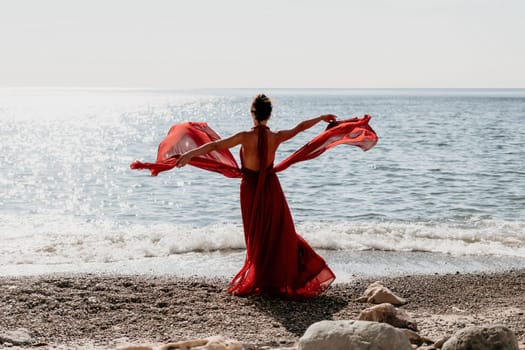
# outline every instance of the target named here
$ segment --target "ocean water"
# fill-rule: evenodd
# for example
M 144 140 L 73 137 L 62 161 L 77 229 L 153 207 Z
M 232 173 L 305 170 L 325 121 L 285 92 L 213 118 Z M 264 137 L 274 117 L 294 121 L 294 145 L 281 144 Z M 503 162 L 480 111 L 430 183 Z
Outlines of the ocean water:
M 299 163 L 279 174 L 299 232 L 324 257 L 342 282 L 359 275 L 465 272 L 525 268 L 525 90 L 314 90 L 269 89 L 259 90 L 185 90 L 35 89 L 0 89 L 0 275 L 28 275 L 61 272 L 140 273 L 231 277 L 243 265 L 244 243 L 239 204 L 239 181 L 191 167 L 164 172 L 157 177 L 128 168 L 132 160 L 155 161 L 157 145 L 173 124 L 185 121 L 205 121 L 223 137 L 252 126 L 249 111 L 252 96 L 263 91 L 275 101 L 270 127 L 276 129 L 289 128 L 304 119 L 331 112 L 343 118 L 372 114 L 371 125 L 379 135 L 379 143 L 369 152 L 341 145 L 310 161 Z M 276 161 L 283 159 L 325 128 L 318 125 L 281 146 Z

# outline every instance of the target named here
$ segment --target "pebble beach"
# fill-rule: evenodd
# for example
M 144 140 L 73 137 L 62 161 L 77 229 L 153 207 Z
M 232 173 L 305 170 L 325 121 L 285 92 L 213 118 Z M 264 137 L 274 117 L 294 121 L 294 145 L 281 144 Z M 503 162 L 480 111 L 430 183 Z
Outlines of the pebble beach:
M 224 279 L 198 278 L 184 278 L 165 276 L 130 275 L 126 276 L 93 274 L 55 275 L 32 277 L 0 277 L 0 335 L 11 330 L 26 328 L 32 337 L 28 345 L 2 344 L 11 348 L 68 349 L 116 349 L 127 345 L 156 344 L 220 335 L 237 340 L 248 350 L 260 347 L 283 348 L 294 346 L 309 325 L 317 321 L 355 319 L 362 310 L 371 305 L 356 301 L 371 282 L 379 279 L 394 292 L 409 301 L 402 307 L 417 323 L 420 335 L 436 340 L 469 326 L 501 324 L 513 331 L 518 339 L 521 349 L 525 349 L 525 270 L 513 270 L 499 273 L 415 275 L 390 278 L 357 279 L 348 283 L 336 283 L 323 295 L 313 300 L 295 301 L 257 297 L 235 297 L 226 292 L 228 281 Z

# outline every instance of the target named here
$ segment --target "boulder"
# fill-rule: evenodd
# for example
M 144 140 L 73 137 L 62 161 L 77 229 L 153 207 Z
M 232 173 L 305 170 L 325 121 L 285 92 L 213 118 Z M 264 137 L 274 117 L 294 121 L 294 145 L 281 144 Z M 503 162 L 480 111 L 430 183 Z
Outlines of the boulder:
M 165 345 L 160 348 L 162 350 L 228 350 L 242 350 L 243 348 L 242 344 L 237 341 L 229 339 L 225 339 L 221 336 L 215 336 L 207 338 L 192 340 L 182 341 L 174 343 L 170 343 Z
M 409 340 L 403 332 L 385 323 L 355 320 L 341 320 L 339 321 L 322 321 L 312 324 L 306 331 L 299 341 L 299 350 L 318 350 L 322 349 L 339 350 L 411 350 L 412 348 Z
M 9 331 L 0 332 L 0 344 L 5 343 L 9 343 L 13 345 L 29 345 L 33 343 L 33 339 L 31 335 L 29 330 L 24 328 L 20 328 L 15 330 Z
M 387 303 L 398 306 L 403 305 L 407 303 L 406 299 L 400 297 L 396 295 L 389 289 L 383 285 L 381 281 L 376 281 L 368 286 L 363 295 L 357 300 L 363 302 L 367 302 L 377 304 Z
M 517 340 L 513 332 L 505 326 L 497 325 L 493 326 L 485 326 L 487 327 L 475 326 L 466 328 L 456 333 L 442 345 L 442 350 L 469 350 L 473 349 L 480 350 L 519 350 Z
M 406 328 L 418 332 L 417 323 L 403 310 L 397 309 L 391 304 L 387 303 L 383 303 L 362 310 L 357 319 L 362 320 L 370 321 L 381 322 L 387 323 L 397 328 Z

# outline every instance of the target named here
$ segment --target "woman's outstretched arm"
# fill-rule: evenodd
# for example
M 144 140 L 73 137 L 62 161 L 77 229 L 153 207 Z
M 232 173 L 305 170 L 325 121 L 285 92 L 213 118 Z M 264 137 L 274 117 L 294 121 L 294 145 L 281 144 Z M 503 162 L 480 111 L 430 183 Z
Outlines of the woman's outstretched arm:
M 332 114 L 328 114 L 326 115 L 322 115 L 316 118 L 308 119 L 310 120 L 305 120 L 296 125 L 293 129 L 285 130 L 280 131 L 277 133 L 279 138 L 279 143 L 286 141 L 294 137 L 300 132 L 308 129 L 312 127 L 321 121 L 332 122 L 336 120 L 336 116 Z
M 181 155 L 176 164 L 179 168 L 184 166 L 194 157 L 203 155 L 215 150 L 227 149 L 238 145 L 242 143 L 246 132 L 240 132 L 236 134 L 227 138 L 209 142 L 199 147 L 189 151 Z

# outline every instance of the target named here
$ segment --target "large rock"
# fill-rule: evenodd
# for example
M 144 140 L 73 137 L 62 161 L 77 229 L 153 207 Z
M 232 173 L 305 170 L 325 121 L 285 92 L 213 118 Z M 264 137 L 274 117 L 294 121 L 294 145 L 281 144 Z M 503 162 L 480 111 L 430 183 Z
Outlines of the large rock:
M 386 303 L 382 304 L 376 305 L 365 309 L 361 311 L 357 319 L 362 320 L 370 321 L 381 322 L 387 323 L 397 328 L 406 328 L 418 332 L 417 324 L 404 310 L 396 309 L 392 304 Z
M 320 350 L 324 349 L 335 350 L 410 350 L 412 349 L 409 339 L 402 331 L 384 323 L 355 320 L 342 320 L 340 321 L 322 321 L 312 324 L 306 331 L 299 341 L 299 350 Z
M 363 294 L 358 300 L 358 301 L 371 303 L 376 304 L 388 303 L 396 306 L 403 305 L 407 303 L 406 299 L 400 297 L 396 295 L 389 289 L 383 285 L 380 281 L 376 281 L 368 286 Z
M 499 325 L 483 327 L 477 326 L 467 328 L 460 331 L 455 334 L 442 345 L 442 350 L 519 350 L 516 337 L 511 330 L 504 326 Z
M 30 331 L 24 328 L 18 328 L 20 329 L 10 331 L 0 332 L 0 344 L 5 343 L 9 343 L 13 345 L 29 345 L 33 343 L 33 339 L 30 333 Z

